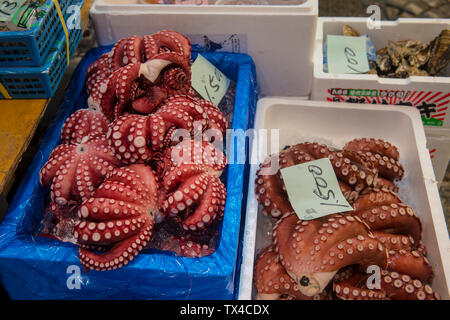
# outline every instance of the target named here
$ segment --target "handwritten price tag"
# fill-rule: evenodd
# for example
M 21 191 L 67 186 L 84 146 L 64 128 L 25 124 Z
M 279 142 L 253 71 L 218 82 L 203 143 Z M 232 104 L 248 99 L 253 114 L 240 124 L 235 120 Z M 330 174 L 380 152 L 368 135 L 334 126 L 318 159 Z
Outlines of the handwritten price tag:
M 217 106 L 220 102 L 227 91 L 230 83 L 230 80 L 218 69 L 206 59 L 199 54 L 197 58 L 191 67 L 192 76 L 191 77 L 191 84 L 194 89 L 205 99 L 209 100 Z
M 327 60 L 329 73 L 335 73 L 339 74 L 346 73 L 364 73 L 369 71 L 370 69 L 367 56 L 367 50 L 366 37 L 363 36 L 359 37 L 345 36 L 327 35 Z
M 26 0 L 0 0 L 0 21 L 6 22 L 11 20 L 17 10 L 21 9 L 20 8 Z
M 291 205 L 300 219 L 305 220 L 310 220 L 331 214 L 354 210 L 346 200 L 341 191 L 334 171 L 329 158 L 324 158 L 293 166 L 281 169 L 281 173 L 283 178 Z

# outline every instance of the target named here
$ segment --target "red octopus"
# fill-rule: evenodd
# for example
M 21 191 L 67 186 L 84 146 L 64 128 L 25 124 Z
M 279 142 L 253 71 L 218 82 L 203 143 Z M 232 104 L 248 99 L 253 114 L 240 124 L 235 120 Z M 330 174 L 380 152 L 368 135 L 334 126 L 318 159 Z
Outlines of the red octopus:
M 89 198 L 108 173 L 121 164 L 114 155 L 111 150 L 105 135 L 99 134 L 87 135 L 78 143 L 71 144 L 65 143 L 58 146 L 51 153 L 48 160 L 44 165 L 40 171 L 40 181 L 42 185 L 51 189 L 51 199 L 60 205 L 68 205 L 75 201 L 83 201 Z
M 149 242 L 153 229 L 156 210 L 158 190 L 156 179 L 150 167 L 143 164 L 136 164 L 128 167 L 118 168 L 113 170 L 95 192 L 92 197 L 82 203 L 79 208 L 78 215 L 81 220 L 75 227 L 74 236 L 82 246 L 79 250 L 80 261 L 85 268 L 102 271 L 119 268 L 129 263 Z M 100 254 L 84 249 L 91 248 L 92 244 L 97 252 L 100 248 L 106 253 Z
M 54 232 L 61 227 L 66 234 L 70 229 L 79 248 L 79 258 L 84 268 L 103 271 L 123 267 L 146 247 L 168 250 L 187 257 L 200 257 L 213 253 L 220 223 L 224 213 L 226 193 L 225 186 L 219 178 L 226 165 L 225 155 L 211 143 L 222 146 L 228 122 L 225 116 L 214 104 L 200 98 L 190 85 L 190 40 L 175 31 L 162 31 L 149 36 L 134 36 L 118 41 L 111 50 L 89 66 L 86 72 L 86 86 L 89 108 L 77 111 L 67 119 L 61 131 L 62 144 L 55 148 L 48 161 L 41 170 L 41 183 L 50 188 L 52 202 L 47 211 L 56 224 Z M 66 235 L 53 234 L 65 242 Z M 78 212 L 78 218 L 74 217 L 74 212 Z
M 178 94 L 185 94 L 190 92 L 190 56 L 191 48 L 189 39 L 174 31 L 162 31 L 155 34 L 143 37 L 135 36 L 118 41 L 109 53 L 103 55 L 86 70 L 87 84 L 86 88 L 89 96 L 88 102 L 90 106 L 100 108 L 110 121 L 129 109 L 144 113 L 149 113 L 160 105 L 167 97 Z
M 164 159 L 161 163 L 162 168 L 158 170 L 161 176 L 162 193 L 161 198 L 162 209 L 165 214 L 171 217 L 176 217 L 183 229 L 187 231 L 195 231 L 202 230 L 210 226 L 217 220 L 221 220 L 224 212 L 225 205 L 226 191 L 225 187 L 218 177 L 221 175 L 222 171 L 226 165 L 226 159 L 223 153 L 218 150 L 208 142 L 203 141 L 187 140 L 178 145 L 167 150 L 164 155 Z
M 439 299 L 439 295 L 432 290 L 430 285 L 433 277 L 433 271 L 430 263 L 425 256 L 427 251 L 421 242 L 422 226 L 420 219 L 413 209 L 402 203 L 401 199 L 386 187 L 381 190 L 377 188 L 378 173 L 394 181 L 393 176 L 385 172 L 395 173 L 399 180 L 403 175 L 403 170 L 398 161 L 399 156 L 396 148 L 383 140 L 363 139 L 348 143 L 341 157 L 338 152 L 316 144 L 300 144 L 281 152 L 279 159 L 280 166 L 284 167 L 312 160 L 322 154 L 330 158 L 339 179 L 345 176 L 347 185 L 359 186 L 358 177 L 354 183 L 349 183 L 352 175 L 342 175 L 343 166 L 335 163 L 341 162 L 350 166 L 349 171 L 363 179 L 368 175 L 360 175 L 363 169 L 375 174 L 374 183 L 363 185 L 362 179 L 357 198 L 352 200 L 353 211 L 342 214 L 336 214 L 308 221 L 300 220 L 290 206 L 281 177 L 277 175 L 260 175 L 257 179 L 256 192 L 264 208 L 271 207 L 281 212 L 271 216 L 278 218 L 273 229 L 272 244 L 257 257 L 254 279 L 259 298 L 278 299 L 308 299 L 326 292 L 332 292 L 338 299 Z M 381 270 L 380 287 L 375 289 L 368 287 L 366 268 L 376 266 Z M 381 155 L 382 163 L 370 163 L 373 159 L 362 158 L 355 150 L 366 151 Z M 261 166 L 260 171 L 269 166 L 269 159 Z M 355 167 L 360 170 L 353 170 L 353 161 Z M 349 161 L 342 160 L 346 156 Z M 341 187 L 345 193 L 346 188 Z
M 188 96 L 175 96 L 166 100 L 155 112 L 148 115 L 128 114 L 120 116 L 113 121 L 110 126 L 107 135 L 112 149 L 117 158 L 125 163 L 144 163 L 172 145 L 176 145 L 180 140 L 202 137 L 204 132 L 211 130 L 215 132 L 211 136 L 216 137 L 213 141 L 221 141 L 227 127 L 227 123 L 225 118 L 217 107 L 212 107 L 207 103 L 203 103 L 203 108 L 200 103 Z

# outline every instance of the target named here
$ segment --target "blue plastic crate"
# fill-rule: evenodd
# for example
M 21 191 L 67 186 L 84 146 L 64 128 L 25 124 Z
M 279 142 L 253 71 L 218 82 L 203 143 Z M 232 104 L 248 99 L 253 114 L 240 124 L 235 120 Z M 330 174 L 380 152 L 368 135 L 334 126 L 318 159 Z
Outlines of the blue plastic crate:
M 24 67 L 0 68 L 0 81 L 13 99 L 49 98 L 53 96 L 64 73 L 67 67 L 66 38 L 63 32 L 56 42 L 54 47 L 50 52 L 43 66 L 39 67 Z M 81 28 L 69 30 L 70 47 L 70 56 L 72 56 L 78 46 L 82 36 Z M 0 91 L 0 100 L 5 98 Z
M 21 31 L 6 31 L 0 32 L 0 67 L 31 66 L 42 66 L 45 62 L 48 55 L 53 47 L 55 42 L 63 32 L 63 28 L 54 3 L 49 0 L 42 6 L 47 13 L 34 24 L 29 30 Z M 66 24 L 70 14 L 67 10 L 71 5 L 76 5 L 80 6 L 80 11 L 84 1 L 74 0 L 59 0 L 60 5 Z
M 226 180 L 227 194 L 224 218 L 220 232 L 219 245 L 213 254 L 200 258 L 177 257 L 173 253 L 154 250 L 145 250 L 126 266 L 120 269 L 104 272 L 90 271 L 86 274 L 82 271 L 78 279 L 81 285 L 80 289 L 69 289 L 67 285 L 71 273 L 67 273 L 69 266 L 74 265 L 82 268 L 78 258 L 78 251 L 75 245 L 45 238 L 34 235 L 43 216 L 45 200 L 49 192 L 39 184 L 39 171 L 52 151 L 60 142 L 60 131 L 66 118 L 76 110 L 87 106 L 87 99 L 84 85 L 86 68 L 103 53 L 110 49 L 102 47 L 89 51 L 75 71 L 57 115 L 40 142 L 39 149 L 25 175 L 6 216 L 0 226 L 0 280 L 12 299 L 233 299 L 236 268 L 239 263 L 239 235 L 241 219 L 245 212 L 245 197 L 249 164 L 230 163 L 224 173 Z M 204 56 L 236 83 L 236 90 L 232 129 L 245 131 L 251 126 L 256 107 L 257 96 L 255 67 L 251 58 L 244 54 L 213 53 L 201 52 Z M 236 149 L 232 158 L 238 159 Z M 248 143 L 245 148 L 248 159 Z M 194 59 L 198 52 L 193 52 Z

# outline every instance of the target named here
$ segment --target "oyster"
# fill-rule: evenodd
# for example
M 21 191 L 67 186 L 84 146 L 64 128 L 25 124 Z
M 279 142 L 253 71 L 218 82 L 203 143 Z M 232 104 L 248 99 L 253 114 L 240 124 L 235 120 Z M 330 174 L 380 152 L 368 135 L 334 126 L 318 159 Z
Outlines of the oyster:
M 450 30 L 448 29 L 442 31 L 439 36 L 434 39 L 430 44 L 429 55 L 430 57 L 426 66 L 426 70 L 428 71 L 430 75 L 438 75 L 445 70 L 449 62 L 450 58 L 450 47 L 449 49 L 450 42 Z
M 388 52 L 379 52 L 381 51 L 377 52 L 376 63 L 378 70 L 382 73 L 380 74 L 385 74 L 389 72 L 392 68 L 392 63 L 390 57 L 387 53 Z
M 361 35 L 354 29 L 350 26 L 348 25 L 344 25 L 343 28 L 343 35 L 346 36 L 355 36 L 357 37 Z
M 377 58 L 376 60 L 378 75 L 384 77 L 405 78 L 411 76 L 433 76 L 443 71 L 447 67 L 450 56 L 449 46 L 450 40 L 450 35 L 449 30 L 443 30 L 439 36 L 429 43 L 422 43 L 419 41 L 406 40 L 398 41 L 389 41 L 387 46 L 377 51 Z

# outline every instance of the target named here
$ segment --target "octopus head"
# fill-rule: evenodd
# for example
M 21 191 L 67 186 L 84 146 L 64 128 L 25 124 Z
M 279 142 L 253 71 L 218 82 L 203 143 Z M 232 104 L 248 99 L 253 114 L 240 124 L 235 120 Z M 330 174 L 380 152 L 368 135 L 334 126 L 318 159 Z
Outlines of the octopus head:
M 299 291 L 303 294 L 310 297 L 314 296 L 323 292 L 325 288 L 336 274 L 336 270 L 331 272 L 320 272 L 312 274 L 307 274 L 296 276 L 298 275 L 289 274 L 294 279 L 297 284 Z

